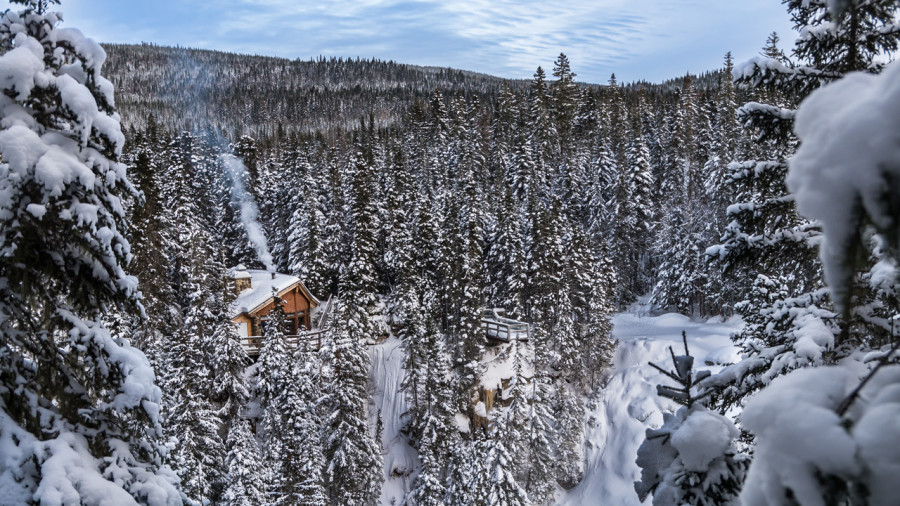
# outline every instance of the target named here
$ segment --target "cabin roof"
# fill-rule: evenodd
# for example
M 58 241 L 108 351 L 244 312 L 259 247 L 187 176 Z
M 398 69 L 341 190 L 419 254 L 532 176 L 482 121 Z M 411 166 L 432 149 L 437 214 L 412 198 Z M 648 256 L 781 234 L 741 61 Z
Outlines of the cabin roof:
M 232 318 L 244 313 L 252 313 L 269 303 L 274 293 L 281 296 L 298 285 L 314 304 L 320 305 L 320 301 L 313 296 L 298 277 L 276 272 L 273 279 L 272 272 L 264 270 L 247 269 L 246 271 L 251 280 L 251 287 L 240 292 L 231 307 Z

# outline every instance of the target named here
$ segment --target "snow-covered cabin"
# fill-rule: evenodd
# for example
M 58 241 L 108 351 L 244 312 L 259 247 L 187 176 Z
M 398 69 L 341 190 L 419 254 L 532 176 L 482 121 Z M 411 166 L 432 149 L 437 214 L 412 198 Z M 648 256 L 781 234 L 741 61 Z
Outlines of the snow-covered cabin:
M 296 336 L 303 330 L 314 330 L 317 323 L 311 315 L 321 303 L 308 289 L 299 278 L 287 274 L 262 270 L 246 269 L 242 264 L 231 270 L 235 291 L 237 296 L 231 306 L 231 317 L 236 326 L 245 348 L 251 356 L 259 352 L 264 326 L 269 323 L 269 314 L 274 308 L 275 296 L 284 301 L 282 308 L 284 312 L 283 331 L 286 336 Z

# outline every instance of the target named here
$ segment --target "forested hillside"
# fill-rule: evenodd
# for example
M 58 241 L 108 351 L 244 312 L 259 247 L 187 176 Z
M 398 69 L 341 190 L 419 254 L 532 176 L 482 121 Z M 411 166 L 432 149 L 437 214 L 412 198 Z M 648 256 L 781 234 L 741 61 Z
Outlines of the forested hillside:
M 151 113 L 166 129 L 193 131 L 220 130 L 230 137 L 244 133 L 255 137 L 294 133 L 339 132 L 354 128 L 362 116 L 374 115 L 378 127 L 389 126 L 400 120 L 415 101 L 427 101 L 434 89 L 484 98 L 497 94 L 504 84 L 522 91 L 528 84 L 524 82 L 504 80 L 491 76 L 447 68 L 422 67 L 382 61 L 334 58 L 305 61 L 183 48 L 161 47 L 148 44 L 130 45 L 107 44 L 108 59 L 105 70 L 117 89 L 117 101 L 125 124 L 144 128 Z

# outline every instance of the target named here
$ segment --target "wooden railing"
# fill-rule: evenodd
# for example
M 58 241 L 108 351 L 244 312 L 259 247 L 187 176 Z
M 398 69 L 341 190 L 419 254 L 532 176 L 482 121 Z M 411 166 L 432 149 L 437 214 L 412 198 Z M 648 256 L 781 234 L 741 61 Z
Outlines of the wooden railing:
M 483 312 L 481 323 L 481 327 L 485 330 L 486 336 L 491 339 L 508 342 L 514 340 L 527 341 L 530 337 L 530 327 L 529 323 L 501 316 L 504 311 L 496 309 L 488 309 Z
M 332 297 L 334 296 L 330 295 L 324 306 L 321 306 L 319 311 L 320 315 L 318 321 L 314 327 L 320 329 L 324 329 L 328 325 L 330 314 L 332 311 L 334 302 Z
M 289 350 L 295 350 L 304 340 L 308 350 L 318 351 L 322 347 L 325 330 L 318 330 L 316 331 L 308 332 L 302 335 L 293 335 L 285 336 L 286 343 Z M 262 348 L 264 340 L 262 336 L 250 336 L 241 338 L 241 344 L 246 353 L 251 356 L 257 356 Z

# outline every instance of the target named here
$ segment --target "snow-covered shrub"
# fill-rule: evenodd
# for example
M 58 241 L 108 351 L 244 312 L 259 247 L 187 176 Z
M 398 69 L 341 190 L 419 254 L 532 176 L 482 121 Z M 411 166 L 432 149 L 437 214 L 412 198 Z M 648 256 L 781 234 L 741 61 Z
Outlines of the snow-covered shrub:
M 647 440 L 638 449 L 637 464 L 642 468 L 641 481 L 634 484 L 641 502 L 652 492 L 654 505 L 704 504 L 714 505 L 735 503 L 745 460 L 735 449 L 734 441 L 741 433 L 727 417 L 711 411 L 699 404 L 694 404 L 691 408 L 681 407 L 674 413 L 663 413 L 664 423 L 659 429 L 647 429 Z
M 682 405 L 675 413 L 663 413 L 664 423 L 659 429 L 646 429 L 646 439 L 638 450 L 636 463 L 642 468 L 641 479 L 633 485 L 642 502 L 652 493 L 654 505 L 702 504 L 707 505 L 736 504 L 748 458 L 737 450 L 734 442 L 741 434 L 729 418 L 705 408 L 704 401 L 705 394 L 694 395 L 693 389 L 710 377 L 709 371 L 692 372 L 694 358 L 689 353 L 686 337 L 683 333 L 685 354 L 677 356 L 672 352 L 674 370 L 668 372 L 654 364 L 650 364 L 678 383 L 679 387 L 661 385 L 657 387 L 658 394 Z
M 856 504 L 896 504 L 900 496 L 892 479 L 900 469 L 900 428 L 897 423 L 900 412 L 900 365 L 883 367 L 857 392 L 860 383 L 857 372 L 862 364 L 854 362 L 848 365 L 799 370 L 777 380 L 749 402 L 742 416 L 744 426 L 756 435 L 754 461 L 748 473 L 741 500 L 744 505 L 778 504 L 792 500 L 802 504 L 832 504 L 844 497 Z

